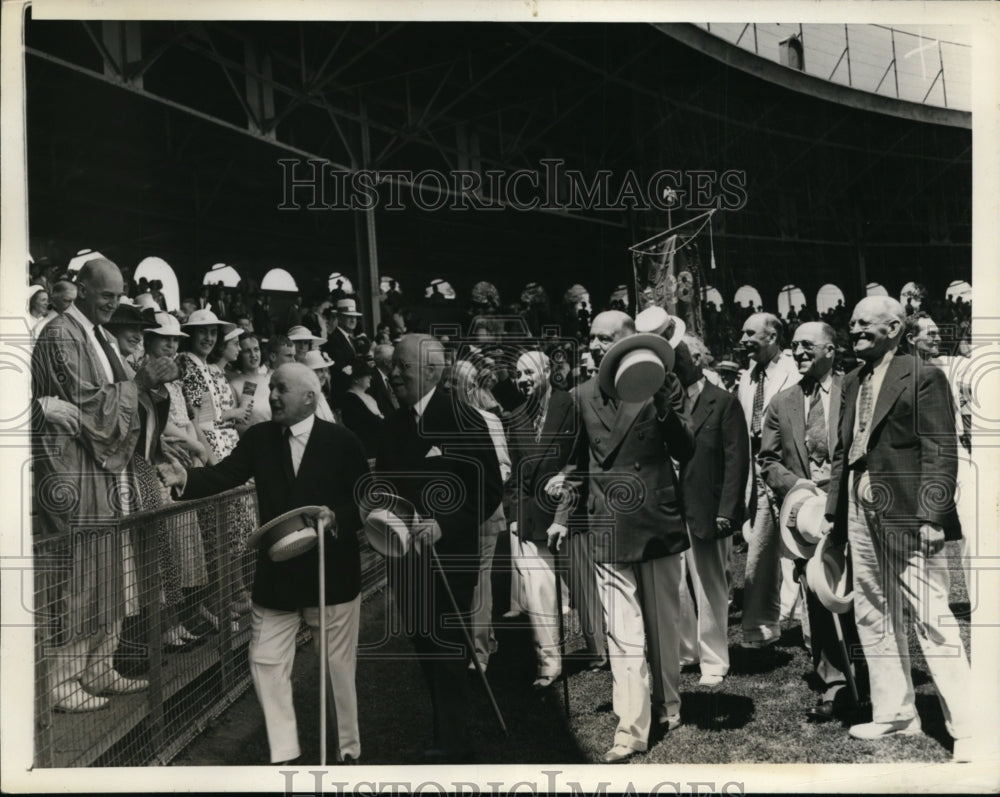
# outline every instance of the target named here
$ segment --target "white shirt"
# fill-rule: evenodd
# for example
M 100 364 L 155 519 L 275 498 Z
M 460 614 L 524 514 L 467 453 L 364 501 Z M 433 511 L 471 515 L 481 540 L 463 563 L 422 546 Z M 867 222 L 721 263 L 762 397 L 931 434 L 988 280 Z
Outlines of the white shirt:
M 879 363 L 874 366 L 871 374 L 872 402 L 872 414 L 877 403 L 878 395 L 890 363 L 895 351 L 894 349 L 885 353 Z M 859 389 L 856 401 L 855 413 L 854 432 L 855 437 L 859 434 L 860 424 L 861 398 L 862 390 Z M 870 428 L 868 428 L 865 434 L 870 434 Z
M 777 392 L 798 382 L 800 377 L 795 360 L 780 353 L 768 363 L 764 370 L 764 377 L 762 417 L 770 401 Z M 757 363 L 753 363 L 741 376 L 738 391 L 738 397 L 743 408 L 748 425 L 748 431 L 753 415 L 753 401 L 757 383 L 752 378 Z
M 86 331 L 92 345 L 92 347 L 105 374 L 107 383 L 114 383 L 114 375 L 112 367 L 96 335 L 94 323 L 87 319 L 83 314 L 75 305 L 71 305 L 66 311 L 66 315 L 71 317 L 82 325 Z M 107 331 L 101 330 L 106 335 Z M 105 340 L 109 340 L 106 336 Z
M 427 405 L 436 391 L 436 385 L 418 401 L 413 407 L 415 413 L 418 420 L 422 417 Z
M 296 475 L 300 466 L 304 452 L 314 425 L 314 415 L 309 415 L 308 417 L 288 428 L 292 434 L 289 440 L 293 470 Z

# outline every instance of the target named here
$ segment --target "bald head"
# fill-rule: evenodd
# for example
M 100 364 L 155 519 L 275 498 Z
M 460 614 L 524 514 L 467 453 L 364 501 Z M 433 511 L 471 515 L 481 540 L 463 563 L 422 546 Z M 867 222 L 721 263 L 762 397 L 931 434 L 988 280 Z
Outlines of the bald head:
M 318 377 L 312 369 L 300 363 L 293 362 L 281 365 L 271 375 L 269 400 L 273 420 L 283 426 L 291 426 L 314 414 L 321 393 L 321 389 Z
M 402 405 L 414 406 L 440 382 L 446 363 L 444 348 L 440 341 L 430 335 L 410 333 L 401 337 L 393 352 L 389 377 L 390 386 Z
M 879 362 L 886 353 L 896 348 L 903 334 L 905 319 L 905 312 L 902 305 L 896 300 L 887 296 L 869 296 L 859 302 L 853 311 L 850 323 L 850 335 L 856 356 L 868 363 Z
M 601 360 L 610 347 L 620 339 L 635 333 L 635 324 L 630 315 L 618 310 L 610 310 L 598 314 L 592 321 L 589 339 L 589 349 L 593 357 L 595 365 L 599 366 Z
M 76 306 L 87 319 L 95 324 L 104 324 L 108 322 L 118 305 L 120 296 L 124 293 L 124 281 L 120 269 L 112 262 L 104 258 L 95 258 L 86 262 L 80 270 L 77 281 L 77 291 Z
M 388 373 L 394 350 L 394 346 L 390 344 L 377 344 L 372 351 L 374 361 L 377 367 L 385 373 Z

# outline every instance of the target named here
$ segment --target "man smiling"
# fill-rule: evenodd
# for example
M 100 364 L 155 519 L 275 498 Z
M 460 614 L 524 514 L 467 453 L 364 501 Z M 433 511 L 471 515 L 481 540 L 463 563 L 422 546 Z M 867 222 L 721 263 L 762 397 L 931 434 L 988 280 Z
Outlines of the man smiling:
M 898 350 L 906 316 L 902 306 L 892 298 L 875 296 L 863 299 L 855 308 L 850 323 L 851 341 L 862 366 L 844 377 L 838 441 L 833 461 L 826 511 L 827 529 L 850 544 L 853 573 L 854 609 L 859 635 L 869 666 L 874 721 L 852 726 L 850 736 L 866 740 L 897 734 L 917 735 L 921 732 L 910 668 L 907 629 L 909 615 L 939 695 L 948 731 L 955 740 L 953 759 L 966 762 L 971 757 L 972 709 L 967 692 L 971 670 L 949 604 L 949 570 L 944 548 L 945 540 L 961 536 L 953 499 L 957 466 L 955 412 L 944 372 Z

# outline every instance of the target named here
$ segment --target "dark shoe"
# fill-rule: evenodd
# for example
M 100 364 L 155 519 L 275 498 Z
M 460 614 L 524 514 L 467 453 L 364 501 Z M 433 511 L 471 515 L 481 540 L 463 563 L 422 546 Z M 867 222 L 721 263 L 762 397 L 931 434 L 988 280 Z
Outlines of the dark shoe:
M 820 701 L 806 711 L 808 719 L 815 722 L 828 722 L 835 719 L 834 706 L 834 701 Z
M 592 659 L 585 668 L 590 671 L 598 671 L 607 669 L 609 666 L 609 660 L 606 655 L 604 657 Z
M 349 755 L 345 755 L 340 763 L 342 765 L 357 765 L 359 760 Z

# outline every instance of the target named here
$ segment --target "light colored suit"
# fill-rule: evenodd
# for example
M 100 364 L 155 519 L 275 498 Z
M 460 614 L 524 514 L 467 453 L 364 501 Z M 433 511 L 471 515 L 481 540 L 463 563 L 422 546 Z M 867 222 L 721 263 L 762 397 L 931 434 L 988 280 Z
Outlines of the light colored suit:
M 753 477 L 748 485 L 748 506 L 756 506 L 751 536 L 748 540 L 748 546 L 743 602 L 743 637 L 745 642 L 771 642 L 781 636 L 780 621 L 791 614 L 798 592 L 793 576 L 791 562 L 783 563 L 779 553 L 779 535 L 760 472 L 754 466 Z M 797 383 L 800 377 L 794 359 L 781 354 L 767 366 L 765 373 L 762 416 L 773 397 L 783 389 Z M 743 408 L 749 429 L 752 425 L 754 396 L 756 384 L 752 379 L 752 367 L 741 375 L 738 390 L 738 397 Z M 759 438 L 755 440 L 751 431 L 751 457 L 759 450 Z M 783 580 L 787 587 L 782 589 Z

